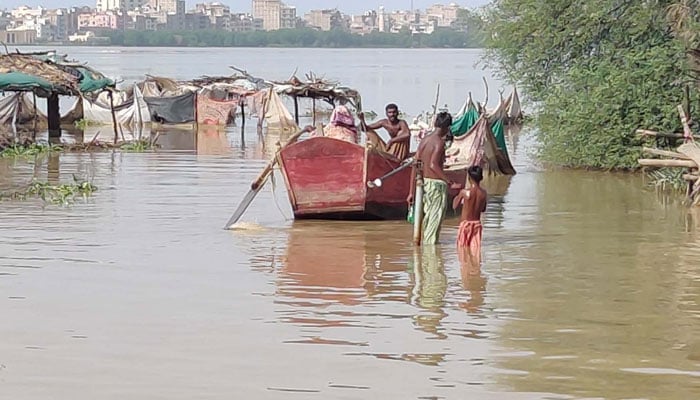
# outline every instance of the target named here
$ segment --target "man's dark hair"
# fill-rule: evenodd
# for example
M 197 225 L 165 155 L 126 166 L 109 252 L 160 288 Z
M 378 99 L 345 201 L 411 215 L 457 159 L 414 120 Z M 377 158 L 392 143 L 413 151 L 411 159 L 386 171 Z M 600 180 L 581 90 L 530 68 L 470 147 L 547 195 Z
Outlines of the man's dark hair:
M 393 110 L 391 109 L 398 111 L 398 106 L 394 103 L 390 103 L 386 105 L 385 110 L 386 111 Z
M 483 171 L 481 167 L 476 165 L 474 166 L 470 166 L 468 169 L 468 174 L 469 176 L 472 180 L 473 181 L 477 183 L 481 182 L 483 178 Z
M 435 127 L 447 129 L 449 129 L 452 124 L 452 117 L 448 112 L 444 111 L 437 114 L 435 122 Z

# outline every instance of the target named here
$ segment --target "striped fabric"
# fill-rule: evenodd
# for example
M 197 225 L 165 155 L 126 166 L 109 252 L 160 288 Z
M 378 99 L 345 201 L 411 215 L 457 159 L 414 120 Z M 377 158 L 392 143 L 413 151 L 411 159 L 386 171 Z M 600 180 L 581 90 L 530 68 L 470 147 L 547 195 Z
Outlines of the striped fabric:
M 423 210 L 422 235 L 422 243 L 426 245 L 436 244 L 439 238 L 440 229 L 445 215 L 447 203 L 447 183 L 438 179 L 424 178 L 423 191 L 424 189 L 423 200 Z

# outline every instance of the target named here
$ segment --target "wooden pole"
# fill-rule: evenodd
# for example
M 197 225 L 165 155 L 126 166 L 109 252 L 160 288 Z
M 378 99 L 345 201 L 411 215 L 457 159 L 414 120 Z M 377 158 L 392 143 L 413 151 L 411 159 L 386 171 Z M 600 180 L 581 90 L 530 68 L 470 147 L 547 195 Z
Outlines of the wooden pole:
M 242 137 L 244 136 L 245 124 L 245 105 L 244 98 L 239 98 L 241 110 L 241 133 Z
M 422 241 L 422 232 L 423 210 L 423 186 L 422 165 L 422 161 L 416 161 L 416 183 L 414 201 L 413 208 L 414 206 L 414 218 L 413 241 L 416 246 L 420 246 Z
M 110 106 L 113 125 L 114 133 L 114 144 L 116 145 L 118 141 L 119 137 L 118 129 L 114 107 L 113 96 L 112 91 L 108 91 L 108 95 L 110 102 Z
M 47 106 L 49 138 L 60 138 L 61 134 L 60 125 L 60 109 L 59 98 L 58 93 L 52 92 L 47 99 Z
M 639 159 L 638 162 L 641 166 L 660 167 L 679 167 L 694 168 L 698 168 L 698 165 L 694 161 L 688 160 L 672 160 L 650 159 Z
M 36 93 L 32 91 L 33 99 L 33 140 L 36 140 L 37 130 L 37 118 L 38 118 L 37 114 Z
M 297 96 L 295 96 L 293 97 L 294 101 L 294 105 L 295 121 L 296 124 L 299 125 L 299 111 L 298 100 Z
M 314 98 L 312 98 L 312 126 L 316 127 L 316 99 Z

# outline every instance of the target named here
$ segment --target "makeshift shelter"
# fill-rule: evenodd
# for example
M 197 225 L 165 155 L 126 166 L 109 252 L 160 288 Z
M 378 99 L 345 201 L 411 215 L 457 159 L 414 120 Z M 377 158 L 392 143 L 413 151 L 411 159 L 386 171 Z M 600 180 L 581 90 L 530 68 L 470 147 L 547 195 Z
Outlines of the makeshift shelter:
M 80 96 L 88 93 L 97 92 L 114 87 L 114 82 L 83 64 L 68 60 L 66 55 L 59 55 L 54 52 L 22 53 L 17 52 L 0 55 L 0 91 L 11 92 L 31 92 L 37 97 L 47 98 L 49 136 L 60 136 L 60 113 L 58 96 Z
M 317 77 L 312 73 L 306 75 L 306 81 L 303 82 L 293 75 L 287 82 L 273 82 L 275 92 L 279 94 L 288 96 L 292 98 L 294 102 L 294 117 L 297 124 L 299 123 L 299 111 L 298 98 L 310 98 L 314 103 L 312 111 L 315 122 L 315 101 L 320 100 L 324 101 L 333 106 L 337 104 L 349 104 L 358 111 L 362 111 L 361 102 L 361 97 L 358 91 L 341 85 L 338 82 L 330 81 Z
M 115 91 L 112 95 L 112 100 L 114 113 L 117 124 L 124 126 L 136 127 L 148 122 L 150 122 L 149 110 L 139 87 L 135 85 L 127 91 Z M 79 109 L 82 114 L 82 118 L 90 124 L 101 125 L 109 125 L 113 123 L 112 114 L 112 106 L 107 92 L 102 92 L 94 96 L 81 96 L 76 111 Z
M 468 99 L 453 119 L 453 122 L 451 126 L 451 131 L 454 136 L 457 137 L 464 135 L 475 125 L 479 118 L 479 112 L 474 102 L 473 101 L 470 92 Z
M 474 165 L 478 165 L 492 173 L 497 173 L 507 175 L 513 175 L 516 173 L 512 165 L 506 152 L 501 151 L 496 142 L 496 138 L 491 129 L 488 118 L 482 115 L 471 129 L 465 134 L 454 138 L 451 146 L 447 149 L 446 154 L 445 166 L 449 169 L 458 169 Z

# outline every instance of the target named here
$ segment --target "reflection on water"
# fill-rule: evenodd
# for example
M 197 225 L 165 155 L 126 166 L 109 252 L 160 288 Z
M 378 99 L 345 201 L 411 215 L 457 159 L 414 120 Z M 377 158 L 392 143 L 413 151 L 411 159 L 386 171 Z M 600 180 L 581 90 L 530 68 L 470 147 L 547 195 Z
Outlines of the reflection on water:
M 362 222 L 293 221 L 281 180 L 261 191 L 234 232 L 221 228 L 283 136 L 258 137 L 255 123 L 248 123 L 243 136 L 240 129 L 142 132 L 164 146 L 159 151 L 143 153 L 114 152 L 57 154 L 30 159 L 0 159 L 0 190 L 23 187 L 33 179 L 67 182 L 75 175 L 93 180 L 100 190 L 69 208 L 43 204 L 40 200 L 0 202 L 0 338 L 0 377 L 4 397 L 30 400 L 56 397 L 88 399 L 232 397 L 269 399 L 308 398 L 451 398 L 502 399 L 635 398 L 692 399 L 700 397 L 697 379 L 700 367 L 700 215 L 643 188 L 643 180 L 634 176 L 585 172 L 539 170 L 526 156 L 533 143 L 529 132 L 509 133 L 508 144 L 518 175 L 504 179 L 489 177 L 485 184 L 490 194 L 485 220 L 482 265 L 460 264 L 454 244 L 458 220 L 447 220 L 438 246 L 416 250 L 411 246 L 411 226 L 404 221 Z M 424 80 L 397 75 L 395 67 L 365 83 L 383 79 L 428 85 Z M 334 51 L 334 63 L 352 64 L 357 57 Z M 93 131 L 64 140 L 91 140 Z M 382 93 L 386 85 L 375 85 L 372 93 Z M 99 135 L 112 140 L 109 127 Z

